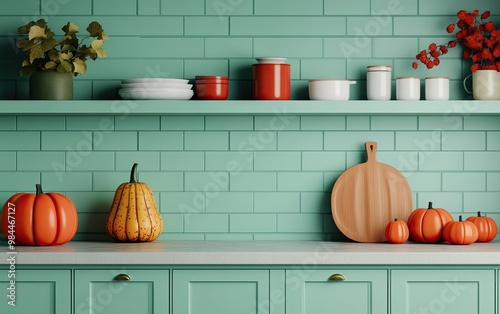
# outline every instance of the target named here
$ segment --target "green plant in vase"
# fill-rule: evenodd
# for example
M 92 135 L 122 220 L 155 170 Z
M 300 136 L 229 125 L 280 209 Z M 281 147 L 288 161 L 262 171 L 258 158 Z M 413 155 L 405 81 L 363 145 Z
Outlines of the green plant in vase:
M 104 42 L 108 37 L 99 23 L 95 21 L 91 22 L 86 29 L 89 35 L 80 41 L 77 36 L 80 27 L 69 21 L 62 29 L 64 33 L 62 37 L 58 40 L 54 37 L 55 33 L 48 27 L 47 23 L 44 19 L 40 19 L 19 27 L 18 32 L 26 37 L 16 40 L 16 46 L 24 51 L 25 55 L 20 72 L 20 76 L 30 75 L 30 99 L 60 99 L 59 96 L 41 95 L 39 93 L 46 94 L 50 89 L 50 87 L 42 87 L 34 89 L 33 84 L 40 82 L 50 82 L 55 79 L 54 87 L 56 88 L 56 93 L 60 93 L 61 87 L 60 83 L 67 87 L 71 84 L 71 100 L 72 98 L 72 77 L 83 74 L 87 71 L 87 66 L 86 62 L 88 58 L 93 60 L 106 57 L 106 53 L 103 47 Z M 69 99 L 69 95 L 61 96 L 65 99 Z M 90 45 L 85 44 L 86 40 L 90 40 Z M 69 76 L 71 83 L 63 83 L 68 81 Z M 59 77 L 65 77 L 63 80 Z

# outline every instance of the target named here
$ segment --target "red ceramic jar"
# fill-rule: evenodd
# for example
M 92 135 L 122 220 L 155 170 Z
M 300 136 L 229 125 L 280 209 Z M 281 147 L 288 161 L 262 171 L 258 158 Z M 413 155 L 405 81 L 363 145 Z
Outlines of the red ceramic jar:
M 266 63 L 252 64 L 253 80 L 253 99 L 258 100 L 290 100 L 290 65 L 283 63 L 276 64 Z
M 195 76 L 195 92 L 198 99 L 203 100 L 226 100 L 228 97 L 228 91 L 229 81 L 227 76 Z

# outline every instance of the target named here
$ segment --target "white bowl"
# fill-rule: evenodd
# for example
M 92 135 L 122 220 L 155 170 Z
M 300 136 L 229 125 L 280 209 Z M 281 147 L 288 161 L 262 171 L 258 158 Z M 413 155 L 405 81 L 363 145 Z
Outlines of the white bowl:
M 190 89 L 165 89 L 161 90 L 139 89 L 119 89 L 118 93 L 122 99 L 135 100 L 145 100 L 162 99 L 166 99 L 187 100 L 192 98 L 194 91 Z
M 177 83 L 186 84 L 190 81 L 186 79 L 185 79 L 163 78 L 134 78 L 130 79 L 124 79 L 123 78 L 122 83 L 128 84 L 126 83 L 146 83 L 150 84 L 171 83 Z
M 356 84 L 356 81 L 343 80 L 337 79 L 326 79 L 324 80 L 309 80 L 309 98 L 312 100 L 349 100 L 350 90 L 350 84 Z
M 140 89 L 157 90 L 166 89 L 164 88 L 171 89 L 191 89 L 193 85 L 194 84 L 174 83 L 158 83 L 154 82 L 150 83 L 143 82 L 145 83 L 122 83 L 121 86 L 124 89 L 135 88 Z

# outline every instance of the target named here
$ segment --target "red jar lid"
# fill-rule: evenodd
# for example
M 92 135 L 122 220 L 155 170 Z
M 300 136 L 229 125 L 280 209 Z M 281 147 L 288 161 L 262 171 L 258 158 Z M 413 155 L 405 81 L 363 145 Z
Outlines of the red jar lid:
M 209 80 L 222 81 L 226 80 L 225 81 L 229 80 L 227 76 L 197 76 L 196 75 L 195 80 Z
M 229 81 L 221 81 L 205 80 L 196 80 L 195 83 L 195 85 L 204 84 L 215 84 L 228 85 L 229 83 Z

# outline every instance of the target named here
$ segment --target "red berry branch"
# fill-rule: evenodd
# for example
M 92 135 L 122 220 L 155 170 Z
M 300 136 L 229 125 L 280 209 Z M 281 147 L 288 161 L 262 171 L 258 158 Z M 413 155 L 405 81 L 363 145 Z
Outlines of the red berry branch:
M 457 38 L 444 45 L 430 44 L 427 50 L 423 50 L 416 55 L 416 59 L 425 65 L 429 70 L 440 64 L 440 57 L 448 53 L 448 48 L 453 48 L 460 44 L 464 47 L 462 57 L 465 59 L 471 59 L 472 62 L 471 71 L 474 72 L 478 70 L 493 69 L 500 71 L 500 32 L 491 21 L 485 21 L 490 15 L 490 11 L 486 11 L 479 16 L 479 11 L 475 10 L 469 13 L 464 10 L 460 10 L 457 14 L 459 21 L 455 24 L 448 25 L 446 29 L 448 33 L 452 33 L 457 29 L 455 36 Z M 418 69 L 418 62 L 413 62 L 412 67 Z

